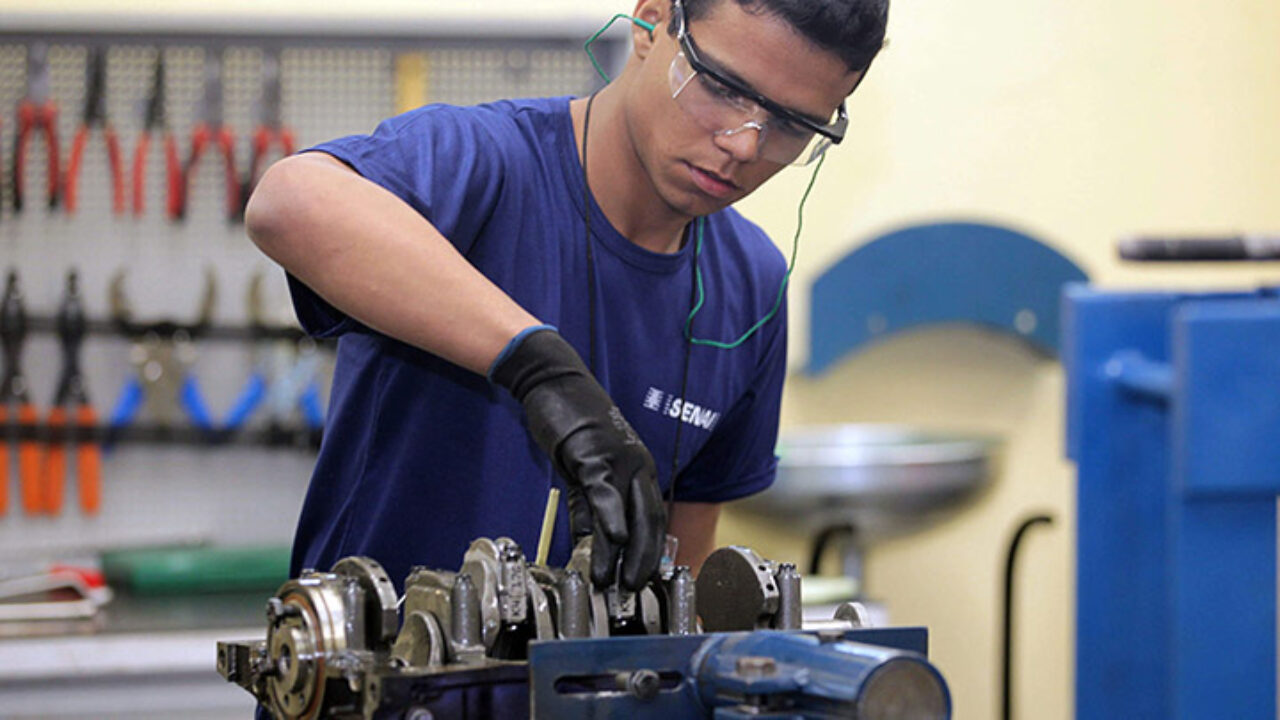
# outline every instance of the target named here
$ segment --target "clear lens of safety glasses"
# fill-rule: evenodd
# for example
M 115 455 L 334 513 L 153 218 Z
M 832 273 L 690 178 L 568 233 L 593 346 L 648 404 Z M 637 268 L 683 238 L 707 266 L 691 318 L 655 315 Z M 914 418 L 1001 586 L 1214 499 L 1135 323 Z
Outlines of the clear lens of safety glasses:
M 679 52 L 673 59 L 669 71 L 669 79 L 673 98 L 682 110 L 707 130 L 717 135 L 730 135 L 753 130 L 757 132 L 757 153 L 760 158 L 780 164 L 807 165 L 821 155 L 832 143 L 829 139 L 806 128 L 775 116 L 749 98 L 743 96 L 715 79 L 695 70 L 683 53 Z

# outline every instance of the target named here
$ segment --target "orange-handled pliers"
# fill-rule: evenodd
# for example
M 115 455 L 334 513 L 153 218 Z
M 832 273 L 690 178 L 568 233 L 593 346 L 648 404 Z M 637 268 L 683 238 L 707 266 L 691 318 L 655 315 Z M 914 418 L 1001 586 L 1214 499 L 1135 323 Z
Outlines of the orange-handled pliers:
M 135 150 L 132 174 L 133 210 L 135 217 L 141 217 L 145 211 L 146 171 L 153 134 L 158 135 L 163 147 L 165 164 L 166 202 L 165 215 L 172 220 L 177 219 L 181 211 L 183 175 L 175 138 L 165 119 L 165 67 L 162 49 L 156 61 L 151 92 L 148 98 L 143 130 L 139 136 Z
M 117 215 L 123 214 L 125 209 L 125 184 L 118 136 L 105 115 L 106 54 L 102 48 L 96 48 L 91 54 L 86 75 L 86 92 L 82 123 L 74 137 L 69 158 L 64 190 L 66 212 L 73 213 L 77 210 L 79 195 L 78 190 L 84 152 L 93 128 L 100 129 L 107 153 L 112 191 L 112 210 Z
M 68 273 L 65 295 L 57 317 L 57 328 L 61 343 L 63 359 L 62 371 L 47 423 L 50 433 L 43 475 L 44 510 L 55 515 L 61 511 L 65 487 L 68 445 L 74 442 L 76 446 L 78 491 L 81 509 L 87 514 L 94 514 L 99 510 L 101 502 L 101 449 L 92 434 L 96 432 L 97 415 L 90 401 L 80 369 L 79 355 L 86 329 L 85 311 L 79 294 L 77 276 L 74 270 Z
M 18 105 L 13 172 L 13 207 L 16 213 L 23 209 L 25 198 L 24 180 L 27 148 L 33 134 L 38 133 L 43 136 L 47 149 L 47 202 L 50 209 L 56 208 L 59 200 L 60 173 L 60 162 L 57 129 L 57 108 L 50 95 L 50 85 L 47 58 L 48 46 L 38 42 L 28 48 L 28 67 L 27 94 Z
M 265 165 L 274 148 L 283 156 L 290 156 L 297 150 L 293 130 L 284 125 L 281 119 L 282 94 L 279 60 L 273 55 L 266 55 L 263 62 L 263 79 L 262 94 L 258 117 L 258 124 L 252 137 L 250 166 L 241 193 L 241 201 L 245 206 L 265 169 Z
M 197 167 L 208 145 L 214 143 L 222 157 L 224 169 L 226 206 L 228 220 L 235 221 L 241 213 L 240 192 L 240 181 L 235 162 L 235 140 L 231 129 L 224 124 L 222 108 L 223 101 L 220 60 L 206 58 L 205 71 L 204 95 L 196 126 L 193 130 L 190 153 L 184 169 L 179 217 L 185 217 Z
M 9 447 L 11 443 L 17 443 L 22 506 L 28 514 L 39 513 L 45 505 L 39 476 L 40 466 L 39 446 L 35 436 L 37 412 L 30 400 L 27 382 L 20 369 L 22 348 L 27 331 L 25 310 L 15 271 L 10 270 L 3 298 L 0 302 L 0 343 L 3 347 L 4 374 L 0 384 L 0 424 L 6 436 L 0 442 L 0 513 L 7 510 L 7 495 L 10 464 Z

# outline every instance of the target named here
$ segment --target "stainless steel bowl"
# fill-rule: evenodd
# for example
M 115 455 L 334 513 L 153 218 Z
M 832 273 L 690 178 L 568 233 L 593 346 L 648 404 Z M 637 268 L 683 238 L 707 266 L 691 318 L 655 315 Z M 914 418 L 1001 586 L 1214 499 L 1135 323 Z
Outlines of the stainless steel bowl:
M 740 502 L 747 509 L 811 531 L 842 525 L 853 525 L 859 544 L 917 531 L 934 523 L 974 497 L 988 483 L 993 439 L 953 436 L 899 426 L 873 425 L 833 425 L 801 428 L 784 433 L 779 445 L 780 464 L 777 480 L 772 488 Z

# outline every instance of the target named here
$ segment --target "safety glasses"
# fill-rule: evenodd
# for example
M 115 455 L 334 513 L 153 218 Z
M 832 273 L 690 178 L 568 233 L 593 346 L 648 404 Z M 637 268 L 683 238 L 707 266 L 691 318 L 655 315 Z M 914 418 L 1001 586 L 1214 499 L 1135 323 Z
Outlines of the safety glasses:
M 757 157 L 779 164 L 807 165 L 822 155 L 831 144 L 841 142 L 847 129 L 847 116 L 844 103 L 824 122 L 797 113 L 784 107 L 708 65 L 702 58 L 688 30 L 682 0 L 675 0 L 672 22 L 677 23 L 677 38 L 681 49 L 673 59 L 669 71 L 669 80 L 673 98 L 683 111 L 704 128 L 718 136 L 731 136 L 748 131 L 757 132 Z

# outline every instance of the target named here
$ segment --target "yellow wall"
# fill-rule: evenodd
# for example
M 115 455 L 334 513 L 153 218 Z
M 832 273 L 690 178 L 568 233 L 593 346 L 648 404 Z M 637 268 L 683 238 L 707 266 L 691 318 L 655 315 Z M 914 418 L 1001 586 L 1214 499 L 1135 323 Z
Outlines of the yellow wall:
M 791 303 L 793 368 L 805 362 L 808 285 L 813 277 L 862 242 L 900 225 L 944 219 L 981 219 L 1009 225 L 1048 242 L 1108 287 L 1241 287 L 1280 282 L 1280 266 L 1152 268 L 1124 265 L 1113 259 L 1115 239 L 1138 232 L 1226 232 L 1244 230 L 1280 232 L 1280 43 L 1280 2 L 1257 0 L 1213 4 L 1192 0 L 981 0 L 947 3 L 898 0 L 892 8 L 889 46 L 851 105 L 851 139 L 832 153 L 811 199 Z M 1014 526 L 1029 513 L 1049 509 L 1059 522 L 1027 537 L 1020 563 L 1015 717 L 1049 720 L 1072 717 L 1074 578 L 1074 471 L 1063 457 L 1064 382 L 1061 367 L 1010 341 L 977 331 L 946 328 L 896 338 L 853 357 L 818 379 L 794 376 L 785 394 L 783 427 L 825 422 L 900 421 L 1004 436 L 1000 468 L 991 491 L 969 510 L 925 534 L 880 545 L 869 556 L 866 579 L 871 594 L 887 603 L 894 622 L 930 626 L 933 654 L 952 687 L 958 720 L 983 720 L 998 717 L 999 592 L 1005 548 Z M 719 540 L 749 544 L 776 559 L 804 561 L 807 538 L 740 512 L 729 512 Z M 794 204 L 808 175 L 792 171 L 740 206 L 786 245 L 794 226 Z

